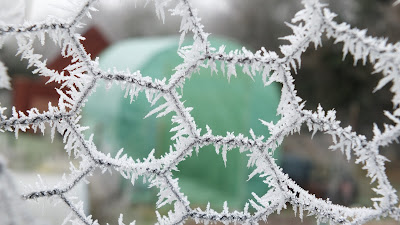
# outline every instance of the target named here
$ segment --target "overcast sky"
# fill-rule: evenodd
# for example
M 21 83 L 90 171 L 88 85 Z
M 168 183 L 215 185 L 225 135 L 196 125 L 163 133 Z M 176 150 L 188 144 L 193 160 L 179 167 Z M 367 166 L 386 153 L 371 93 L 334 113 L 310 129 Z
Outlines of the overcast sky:
M 80 5 L 84 1 L 78 0 L 12 0 L 14 1 L 6 0 L 0 0 L 0 19 L 8 23 L 17 23 L 21 22 L 25 19 L 32 22 L 43 21 L 48 16 L 54 16 L 66 18 L 72 15 L 75 7 Z M 229 6 L 226 0 L 192 0 L 193 6 L 202 10 L 206 10 L 211 13 L 214 12 L 228 12 Z M 107 10 L 116 10 L 123 9 L 128 6 L 134 6 L 136 0 L 100 0 L 100 7 Z M 138 0 L 138 5 L 143 5 L 142 1 Z

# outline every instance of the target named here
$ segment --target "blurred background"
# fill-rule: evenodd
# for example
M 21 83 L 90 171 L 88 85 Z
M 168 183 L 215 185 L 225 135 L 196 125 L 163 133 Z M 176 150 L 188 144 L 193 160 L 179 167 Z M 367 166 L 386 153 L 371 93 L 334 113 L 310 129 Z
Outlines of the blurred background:
M 164 24 L 157 17 L 152 3 L 145 7 L 144 1 L 99 1 L 92 20 L 85 20 L 86 25 L 80 32 L 87 39 L 83 43 L 92 57 L 99 57 L 101 67 L 106 70 L 115 67 L 120 70 L 141 71 L 143 75 L 168 79 L 174 68 L 183 60 L 175 53 L 178 48 L 180 17 L 167 16 Z M 352 57 L 347 57 L 342 61 L 341 45 L 334 45 L 332 40 L 324 39 L 322 48 L 315 49 L 311 48 L 303 55 L 301 68 L 295 76 L 295 83 L 299 96 L 306 100 L 306 108 L 314 110 L 320 102 L 324 109 L 336 109 L 338 118 L 344 126 L 350 125 L 357 132 L 371 138 L 373 122 L 382 128 L 384 123 L 391 123 L 382 112 L 393 108 L 390 100 L 392 96 L 388 86 L 373 94 L 372 92 L 382 74 L 372 74 L 371 64 L 353 66 Z M 225 135 L 227 130 L 248 135 L 251 127 L 257 135 L 268 136 L 268 131 L 257 119 L 277 121 L 276 110 L 279 99 L 280 85 L 272 85 L 264 88 L 261 82 L 254 82 L 245 75 L 239 74 L 228 83 L 226 77 L 202 69 L 199 74 L 194 74 L 186 83 L 183 92 L 186 107 L 194 107 L 192 113 L 198 126 L 204 130 L 208 124 L 216 134 Z M 348 162 L 340 152 L 331 152 L 328 148 L 332 141 L 329 135 L 317 134 L 312 138 L 305 126 L 301 133 L 288 137 L 277 151 L 275 157 L 286 173 L 301 186 L 317 196 L 346 206 L 371 206 L 374 194 L 361 166 L 353 164 L 354 158 Z M 154 148 L 158 157 L 169 149 L 171 134 L 169 134 L 171 117 L 141 119 L 152 109 L 142 94 L 131 104 L 123 97 L 124 93 L 115 85 L 108 90 L 101 83 L 83 110 L 83 124 L 91 127 L 89 133 L 95 133 L 95 141 L 99 150 L 114 153 L 122 147 L 131 157 L 144 158 Z M 206 32 L 211 33 L 210 42 L 215 47 L 225 44 L 228 50 L 245 47 L 254 51 L 262 47 L 279 52 L 279 46 L 286 43 L 278 38 L 290 34 L 291 30 L 285 25 L 302 7 L 299 0 L 247 0 L 193 0 L 192 5 L 197 8 Z M 180 178 L 180 186 L 193 205 L 204 208 L 208 201 L 214 209 L 221 209 L 225 199 L 231 209 L 241 209 L 253 191 L 260 196 L 267 191 L 260 178 L 246 179 L 252 168 L 247 168 L 247 157 L 235 150 L 229 153 L 226 169 L 221 156 L 217 157 L 213 148 L 203 148 L 200 152 L 180 164 L 175 176 Z M 80 185 L 73 190 L 85 203 L 85 210 L 101 223 L 115 223 L 120 213 L 124 214 L 125 221 L 137 220 L 137 224 L 154 224 L 156 218 L 154 213 L 157 190 L 147 188 L 148 183 L 136 182 L 134 187 L 117 174 L 105 174 L 95 173 L 90 179 L 90 185 Z M 27 184 L 35 186 L 36 174 L 40 173 L 44 183 L 50 185 L 58 181 L 75 161 L 66 156 L 60 135 L 50 144 L 50 136 L 28 132 L 19 134 L 17 141 L 12 133 L 0 133 L 0 154 L 8 161 L 7 165 L 16 178 L 14 182 L 23 193 Z M 8 38 L 0 51 L 0 60 L 5 64 L 12 79 L 12 90 L 0 90 L 0 105 L 23 111 L 35 107 L 41 111 L 46 109 L 49 101 L 56 105 L 58 96 L 54 89 L 56 84 L 45 84 L 45 79 L 32 74 L 32 68 L 27 68 L 27 63 L 16 56 L 17 46 L 13 38 Z M 361 29 L 367 28 L 370 35 L 388 37 L 389 43 L 400 40 L 400 7 L 392 7 L 392 0 L 324 0 L 337 15 L 336 22 L 345 21 Z M 34 22 L 43 21 L 47 16 L 68 17 L 73 14 L 71 1 L 31 0 L 12 1 L 1 0 L 0 20 L 9 23 L 19 23 L 25 20 Z M 25 208 L 32 207 L 42 224 L 60 224 L 69 212 L 61 203 L 54 207 L 43 199 L 36 202 L 23 203 Z M 36 51 L 44 55 L 50 68 L 61 71 L 71 61 L 61 57 L 59 48 L 49 39 L 44 46 L 35 43 Z M 395 189 L 400 190 L 400 153 L 397 144 L 382 149 L 382 154 L 391 160 L 387 165 L 387 174 Z M 295 217 L 290 209 L 279 215 L 273 215 L 268 219 L 269 224 L 301 224 L 300 219 Z M 314 218 L 306 218 L 302 224 L 315 224 Z M 163 214 L 170 209 L 166 206 L 158 210 Z M 396 224 L 385 220 L 379 224 Z M 189 36 L 184 44 L 190 44 Z

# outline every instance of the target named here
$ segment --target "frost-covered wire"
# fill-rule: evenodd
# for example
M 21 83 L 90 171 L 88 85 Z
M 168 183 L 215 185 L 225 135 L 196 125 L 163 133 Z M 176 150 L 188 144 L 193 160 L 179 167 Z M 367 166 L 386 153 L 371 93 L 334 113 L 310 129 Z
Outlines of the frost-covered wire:
M 172 15 L 181 17 L 179 55 L 184 59 L 169 80 L 160 80 L 142 75 L 140 71 L 135 72 L 99 69 L 98 60 L 92 60 L 80 41 L 84 39 L 75 29 L 83 26 L 81 21 L 85 15 L 89 17 L 95 0 L 87 0 L 76 5 L 76 15 L 65 22 L 53 18 L 41 23 L 16 25 L 0 25 L 0 39 L 14 35 L 18 44 L 18 55 L 25 59 L 38 75 L 49 77 L 49 82 L 61 83 L 58 106 L 49 105 L 47 112 L 39 112 L 35 107 L 25 112 L 18 112 L 13 108 L 11 117 L 5 116 L 5 108 L 0 107 L 0 130 L 18 133 L 31 129 L 44 132 L 48 123 L 53 139 L 56 132 L 62 134 L 67 154 L 80 160 L 78 168 L 71 164 L 70 174 L 54 187 L 41 187 L 21 196 L 26 200 L 47 197 L 58 198 L 70 208 L 71 214 L 65 218 L 73 224 L 99 224 L 89 215 L 85 215 L 81 201 L 75 201 L 68 197 L 70 190 L 89 176 L 97 169 L 103 172 L 115 170 L 134 185 L 139 176 L 147 177 L 151 186 L 159 189 L 157 208 L 170 204 L 175 208 L 166 215 L 161 215 L 157 212 L 158 224 L 183 224 L 188 218 L 206 224 L 211 222 L 255 224 L 284 209 L 290 204 L 296 215 L 303 219 L 304 213 L 315 216 L 318 222 L 330 222 L 334 224 L 361 224 L 388 216 L 400 221 L 398 197 L 385 172 L 386 158 L 379 153 L 379 148 L 388 145 L 397 140 L 400 134 L 400 43 L 391 44 L 385 39 L 368 36 L 365 30 L 354 29 L 348 24 L 334 22 L 335 14 L 317 0 L 303 0 L 304 9 L 300 10 L 288 25 L 294 33 L 283 38 L 289 43 L 280 47 L 281 54 L 262 48 L 254 53 L 244 48 L 226 52 L 224 45 L 216 49 L 211 47 L 206 33 L 197 12 L 191 5 L 189 0 L 146 0 L 154 3 L 157 15 L 164 21 L 166 10 L 170 11 Z M 322 35 L 342 43 L 344 56 L 351 54 L 356 64 L 360 59 L 364 64 L 368 61 L 374 65 L 374 72 L 382 73 L 383 77 L 374 91 L 392 82 L 394 112 L 383 112 L 395 125 L 386 125 L 383 132 L 376 125 L 373 129 L 374 136 L 371 140 L 353 131 L 351 127 L 342 127 L 336 118 L 334 110 L 325 111 L 320 105 L 315 111 L 304 109 L 305 101 L 298 96 L 294 83 L 294 74 L 300 69 L 302 53 L 312 45 L 316 48 L 322 46 Z M 185 106 L 177 90 L 184 86 L 186 80 L 201 67 L 207 67 L 213 72 L 220 71 L 227 75 L 228 80 L 236 76 L 236 66 L 240 66 L 251 79 L 260 75 L 265 86 L 277 81 L 282 84 L 280 104 L 277 109 L 280 119 L 277 123 L 259 121 L 269 129 L 269 137 L 257 136 L 251 129 L 248 136 L 229 132 L 224 136 L 212 134 L 212 128 L 207 126 L 204 133 L 196 124 L 196 118 L 191 116 L 191 108 Z M 144 159 L 133 159 L 119 150 L 115 156 L 102 153 L 93 142 L 93 135 L 87 137 L 82 133 L 89 128 L 80 126 L 81 109 L 96 86 L 98 80 L 120 85 L 132 102 L 142 91 L 153 108 L 146 117 L 154 115 L 160 117 L 173 113 L 171 122 L 175 127 L 171 129 L 174 143 L 166 154 L 156 159 L 153 151 Z M 322 132 L 332 136 L 331 150 L 339 150 L 349 159 L 354 154 L 357 164 L 362 164 L 377 196 L 372 199 L 374 207 L 351 208 L 334 204 L 328 200 L 320 199 L 300 187 L 276 164 L 273 153 L 286 137 L 298 131 L 305 125 L 313 133 Z M 270 190 L 263 196 L 253 195 L 242 211 L 230 211 L 226 202 L 222 212 L 217 212 L 208 205 L 206 209 L 193 208 L 185 194 L 180 191 L 178 180 L 171 175 L 180 163 L 205 146 L 213 146 L 226 165 L 228 152 L 237 150 L 248 155 L 248 166 L 255 168 L 248 177 L 261 176 Z M 41 55 L 34 52 L 33 42 L 36 38 L 44 44 L 46 33 L 62 49 L 61 54 L 65 57 L 72 57 L 71 63 L 62 71 L 49 70 Z M 0 61 L 0 86 L 8 88 L 9 84 L 4 66 Z M 181 46 L 185 37 L 190 31 L 193 35 L 193 45 Z M 122 214 L 117 224 L 124 225 Z M 217 69 L 217 61 L 221 62 L 221 67 Z M 254 208 L 254 213 L 250 213 L 249 207 Z

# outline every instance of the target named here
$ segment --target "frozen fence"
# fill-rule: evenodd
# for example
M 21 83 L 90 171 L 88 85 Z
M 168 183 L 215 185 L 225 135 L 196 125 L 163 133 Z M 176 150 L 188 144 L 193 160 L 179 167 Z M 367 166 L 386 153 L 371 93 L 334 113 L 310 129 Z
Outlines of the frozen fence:
M 96 60 L 92 61 L 81 42 L 84 38 L 75 30 L 83 26 L 81 20 L 95 10 L 93 0 L 77 3 L 75 16 L 65 21 L 53 18 L 42 23 L 13 25 L 0 24 L 0 40 L 11 35 L 16 38 L 21 58 L 27 60 L 37 75 L 49 77 L 49 81 L 63 84 L 59 91 L 59 102 L 57 106 L 49 105 L 48 111 L 42 113 L 33 108 L 25 112 L 17 112 L 13 107 L 11 117 L 6 117 L 5 108 L 0 108 L 0 127 L 2 131 L 19 133 L 31 129 L 38 132 L 44 132 L 47 124 L 53 137 L 56 132 L 63 135 L 66 153 L 80 160 L 79 167 L 71 168 L 70 174 L 55 187 L 43 187 L 21 195 L 27 201 L 40 198 L 60 198 L 71 210 L 71 215 L 66 218 L 73 224 L 98 224 L 96 220 L 83 212 L 82 203 L 71 199 L 68 194 L 71 189 L 97 169 L 103 171 L 114 170 L 133 183 L 140 176 L 146 176 L 151 185 L 159 189 L 157 208 L 171 203 L 174 209 L 166 215 L 158 215 L 158 224 L 183 224 L 188 218 L 203 223 L 215 222 L 249 224 L 256 224 L 273 213 L 279 212 L 290 204 L 300 219 L 305 214 L 315 216 L 318 222 L 330 222 L 334 224 L 360 224 L 385 217 L 400 220 L 398 197 L 385 172 L 385 159 L 378 150 L 398 139 L 400 130 L 400 43 L 388 44 L 386 39 L 368 36 L 365 30 L 360 30 L 345 23 L 335 23 L 335 14 L 317 0 L 302 0 L 304 8 L 296 14 L 289 25 L 294 34 L 284 37 L 289 44 L 281 46 L 281 56 L 274 52 L 262 49 L 254 53 L 244 48 L 229 52 L 224 51 L 224 45 L 217 49 L 211 47 L 196 10 L 192 8 L 189 0 L 146 0 L 155 4 L 156 12 L 160 19 L 164 20 L 166 11 L 181 18 L 181 44 L 187 33 L 193 33 L 193 44 L 177 49 L 183 60 L 169 80 L 159 80 L 143 75 L 138 71 L 131 73 L 127 71 L 104 71 L 100 69 Z M 302 54 L 309 46 L 320 47 L 322 34 L 343 44 L 343 55 L 351 54 L 355 61 L 369 62 L 374 65 L 374 71 L 383 74 L 376 91 L 392 82 L 393 102 L 393 112 L 383 112 L 394 122 L 381 131 L 375 125 L 373 138 L 369 140 L 364 136 L 353 132 L 351 127 L 342 127 L 336 118 L 334 109 L 327 111 L 321 107 L 311 111 L 304 108 L 305 103 L 296 93 L 293 74 L 300 68 Z M 212 72 L 221 71 L 229 78 L 236 75 L 236 66 L 240 66 L 249 77 L 261 76 L 265 86 L 278 81 L 282 86 L 280 103 L 277 111 L 281 119 L 275 123 L 259 121 L 269 128 L 270 136 L 266 139 L 262 136 L 256 136 L 250 129 L 249 136 L 227 132 L 226 136 L 213 135 L 211 127 L 201 128 L 196 125 L 196 119 L 191 116 L 191 108 L 185 107 L 177 90 L 185 86 L 185 80 L 201 67 L 207 67 Z M 83 133 L 87 128 L 80 125 L 81 109 L 90 94 L 94 91 L 99 80 L 104 80 L 121 86 L 132 100 L 139 94 L 145 94 L 149 102 L 154 108 L 147 116 L 155 114 L 160 117 L 173 113 L 171 122 L 176 126 L 172 129 L 174 143 L 169 152 L 159 158 L 155 158 L 152 151 L 146 159 L 133 159 L 120 150 L 115 156 L 107 155 L 98 150 L 93 142 L 93 135 L 87 138 Z M 330 150 L 340 150 L 348 159 L 353 154 L 371 179 L 371 188 L 376 194 L 373 207 L 351 208 L 334 204 L 328 200 L 320 199 L 301 188 L 285 174 L 272 157 L 274 151 L 282 142 L 284 138 L 300 130 L 304 124 L 312 133 L 321 132 L 331 135 L 333 140 Z M 208 207 L 204 210 L 192 207 L 185 194 L 180 191 L 179 182 L 172 174 L 178 164 L 208 144 L 214 146 L 226 164 L 228 151 L 239 151 L 248 156 L 248 166 L 255 168 L 249 177 L 261 176 L 270 188 L 266 194 L 249 200 L 242 211 L 229 211 L 227 203 L 221 213 Z M 45 33 L 62 48 L 61 54 L 65 57 L 72 57 L 71 64 L 61 72 L 48 69 L 40 54 L 34 53 L 33 44 L 35 39 L 45 43 Z M 19 215 L 15 207 L 5 206 L 6 202 L 0 202 L 0 210 L 8 210 L 9 224 L 17 224 Z M 4 87 L 9 87 L 9 81 L 2 63 L 0 63 L 0 84 Z M 0 193 L 10 199 L 17 194 L 1 182 Z M 9 179 L 8 174 L 0 163 L 0 179 Z M 254 213 L 249 213 L 249 206 L 255 209 Z M 217 68 L 216 61 L 221 62 L 221 67 Z M 121 215 L 118 224 L 123 224 Z

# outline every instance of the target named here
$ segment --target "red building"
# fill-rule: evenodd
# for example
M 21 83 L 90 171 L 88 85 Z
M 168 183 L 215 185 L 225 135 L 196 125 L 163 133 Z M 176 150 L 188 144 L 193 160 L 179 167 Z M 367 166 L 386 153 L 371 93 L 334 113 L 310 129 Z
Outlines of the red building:
M 39 76 L 14 76 L 12 80 L 13 92 L 13 105 L 16 107 L 17 111 L 25 111 L 33 107 L 37 108 L 41 111 L 44 111 L 48 109 L 48 102 L 52 102 L 52 105 L 57 105 L 59 96 L 55 89 L 60 87 L 60 84 L 54 83 L 45 84 L 48 78 Z M 100 54 L 109 44 L 109 43 L 95 26 L 93 26 L 82 35 L 87 39 L 82 42 L 87 52 L 91 55 L 92 59 Z M 49 63 L 48 68 L 61 71 L 70 64 L 72 58 L 64 58 L 61 54 Z

